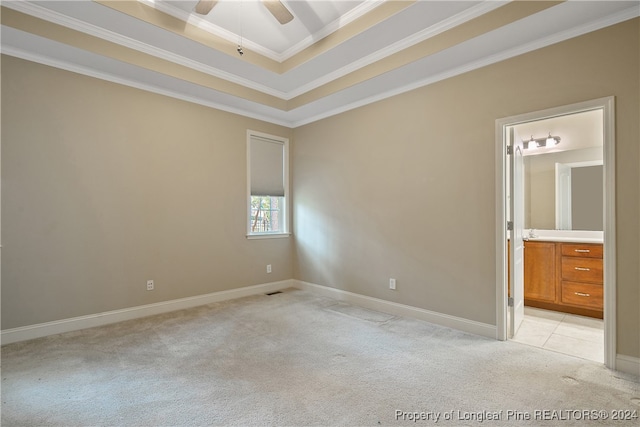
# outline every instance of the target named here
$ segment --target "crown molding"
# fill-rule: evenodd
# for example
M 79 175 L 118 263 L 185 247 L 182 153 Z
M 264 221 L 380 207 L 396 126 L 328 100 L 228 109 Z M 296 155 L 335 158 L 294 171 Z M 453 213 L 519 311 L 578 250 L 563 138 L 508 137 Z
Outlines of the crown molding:
M 221 38 L 233 44 L 240 44 L 239 35 L 216 25 L 197 15 L 183 10 L 169 4 L 160 2 L 156 2 L 152 0 L 135 0 L 141 3 L 196 27 L 213 35 Z M 259 44 L 245 38 L 243 38 L 242 43 L 243 47 L 265 57 L 278 62 L 283 62 L 279 59 L 281 55 Z
M 329 35 L 357 19 L 384 3 L 384 0 L 366 0 L 362 3 L 341 17 L 330 23 L 317 32 L 307 37 L 295 45 L 281 53 L 274 51 L 248 39 L 243 39 L 242 43 L 244 47 L 260 55 L 281 63 L 314 44 L 317 41 Z M 168 4 L 151 0 L 136 0 L 146 5 L 181 20 L 189 23 L 199 28 L 234 44 L 238 44 L 239 39 L 239 35 L 218 26 L 198 16 Z
M 485 0 L 480 4 L 455 15 L 450 18 L 391 45 L 337 70 L 312 81 L 289 92 L 280 91 L 255 82 L 173 53 L 68 16 L 27 1 L 5 2 L 4 5 L 12 9 L 89 35 L 213 76 L 287 101 L 317 88 L 427 39 L 497 8 L 503 5 L 503 1 Z M 141 3 L 177 18 L 191 23 L 224 39 L 226 37 L 219 32 L 224 30 L 203 19 L 183 11 L 173 6 L 162 3 L 154 3 L 150 0 L 136 0 Z M 382 4 L 377 0 L 368 0 L 344 19 L 335 21 L 328 26 L 343 26 Z M 248 49 L 255 49 L 247 44 Z
M 260 92 L 283 99 L 287 99 L 287 93 L 272 88 L 218 69 L 159 48 L 82 21 L 26 1 L 3 2 L 2 7 L 7 7 L 16 11 L 95 37 L 180 65 Z
M 311 46 L 318 41 L 337 31 L 359 18 L 365 15 L 384 3 L 385 0 L 364 0 L 364 2 L 329 24 L 317 32 L 307 37 L 281 54 L 279 54 L 280 60 L 278 61 L 283 62 L 287 60 Z
M 92 68 L 53 58 L 40 53 L 36 53 L 8 45 L 3 40 L 2 53 L 46 65 L 89 76 L 159 94 L 255 119 L 291 128 L 304 125 L 397 95 L 489 65 L 547 46 L 635 18 L 640 17 L 640 10 L 634 6 L 624 10 L 534 41 L 454 68 L 445 72 L 393 89 L 377 93 L 371 96 L 334 108 L 328 109 L 322 112 L 314 111 L 313 102 L 308 107 L 310 112 L 304 117 L 298 120 L 290 118 L 295 114 L 295 110 L 287 112 L 279 111 L 273 115 L 256 112 L 249 105 L 245 108 L 229 106 L 219 102 L 213 102 L 207 99 L 183 94 L 179 92 L 119 76 Z M 408 39 L 398 43 L 411 43 Z M 290 97 L 290 94 L 284 94 L 284 98 Z M 341 72 L 349 72 L 346 67 Z M 430 31 L 438 31 L 434 27 Z M 318 84 L 320 78 L 314 82 Z
M 255 82 L 184 57 L 176 54 L 102 28 L 27 1 L 4 2 L 4 6 L 22 13 L 59 25 L 180 65 L 287 101 L 391 55 L 492 10 L 503 5 L 502 1 L 485 0 L 480 4 L 464 11 L 438 24 L 428 28 L 324 76 L 289 92 L 280 91 Z M 178 19 L 187 21 L 204 30 L 221 37 L 226 38 L 221 32 L 233 34 L 214 25 L 203 19 L 183 11 L 178 8 L 162 3 L 155 3 L 150 0 L 136 0 Z M 328 27 L 343 26 L 358 18 L 381 4 L 379 0 L 367 0 L 364 4 L 355 9 L 343 19 L 337 20 L 325 27 L 329 33 L 336 30 Z M 249 43 L 245 43 L 247 48 L 254 50 Z
M 485 0 L 480 4 L 466 10 L 423 30 L 401 40 L 349 64 L 308 83 L 288 92 L 285 99 L 289 100 L 315 89 L 321 86 L 351 73 L 410 47 L 482 15 L 504 5 L 505 2 Z
M 594 31 L 632 19 L 640 16 L 640 9 L 634 6 L 583 25 L 572 28 L 518 47 L 451 69 L 446 72 L 423 79 L 398 88 L 383 92 L 377 94 L 310 117 L 292 122 L 294 128 L 308 124 L 354 109 L 373 103 L 441 81 L 471 71 L 542 48 Z
M 145 83 L 135 80 L 125 78 L 91 68 L 39 54 L 3 44 L 1 49 L 3 54 L 83 75 L 138 89 L 157 94 L 212 108 L 250 118 L 290 128 L 292 127 L 292 122 L 253 112 L 248 109 L 231 107 L 225 104 L 213 102 L 202 98 L 198 98 L 181 93 Z

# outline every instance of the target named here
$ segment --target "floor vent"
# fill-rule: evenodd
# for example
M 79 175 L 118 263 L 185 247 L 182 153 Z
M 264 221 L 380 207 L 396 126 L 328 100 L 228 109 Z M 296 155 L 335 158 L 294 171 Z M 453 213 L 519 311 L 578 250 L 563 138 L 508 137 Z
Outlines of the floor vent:
M 283 292 L 279 291 L 275 291 L 275 292 L 266 293 L 267 296 L 271 296 L 276 294 L 280 294 Z

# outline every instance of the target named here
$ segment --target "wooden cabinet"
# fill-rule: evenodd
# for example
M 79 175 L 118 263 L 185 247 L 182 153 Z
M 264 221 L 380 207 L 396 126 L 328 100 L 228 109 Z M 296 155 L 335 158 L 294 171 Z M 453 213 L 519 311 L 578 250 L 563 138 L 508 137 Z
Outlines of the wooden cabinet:
M 584 307 L 603 311 L 603 245 L 591 244 L 562 244 L 561 295 L 561 303 L 576 307 Z
M 588 244 L 535 241 L 526 241 L 524 255 L 524 282 L 525 304 L 530 306 L 602 318 L 603 308 L 603 244 Z
M 566 243 L 562 243 L 562 256 L 574 257 L 587 258 L 592 258 L 603 259 L 603 244 L 586 244 Z
M 525 300 L 535 300 L 549 302 L 556 302 L 556 244 L 552 242 L 525 241 L 525 246 L 524 265 L 524 292 Z
M 603 266 L 602 259 L 567 257 L 562 257 L 562 279 L 572 281 L 602 284 L 603 278 Z
M 603 286 L 601 285 L 590 284 L 575 282 L 563 281 L 561 293 L 562 295 L 562 303 L 578 307 L 593 308 L 591 309 L 602 310 L 603 308 Z

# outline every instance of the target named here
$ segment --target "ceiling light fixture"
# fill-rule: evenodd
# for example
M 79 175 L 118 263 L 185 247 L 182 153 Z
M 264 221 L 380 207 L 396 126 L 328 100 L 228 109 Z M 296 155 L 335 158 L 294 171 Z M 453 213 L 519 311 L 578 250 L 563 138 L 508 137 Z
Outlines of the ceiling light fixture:
M 524 149 L 535 149 L 541 147 L 553 146 L 558 144 L 561 139 L 559 136 L 553 136 L 549 133 L 548 137 L 538 138 L 534 138 L 532 134 L 530 141 L 529 139 L 528 141 L 523 140 Z
M 239 4 L 239 11 L 238 15 L 239 21 L 239 27 L 240 29 L 239 34 L 240 38 L 239 43 L 237 47 L 237 51 L 240 56 L 243 56 L 244 52 L 243 47 L 243 29 L 242 22 L 243 16 L 242 5 L 242 1 L 240 1 Z

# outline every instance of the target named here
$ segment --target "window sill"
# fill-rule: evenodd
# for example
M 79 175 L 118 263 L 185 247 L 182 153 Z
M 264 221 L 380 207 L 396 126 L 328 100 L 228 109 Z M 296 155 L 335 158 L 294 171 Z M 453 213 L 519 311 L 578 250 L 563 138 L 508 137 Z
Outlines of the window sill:
M 257 239 L 263 239 L 282 238 L 286 238 L 290 237 L 291 233 L 261 233 L 259 234 L 248 234 L 247 233 L 246 238 L 250 240 Z

